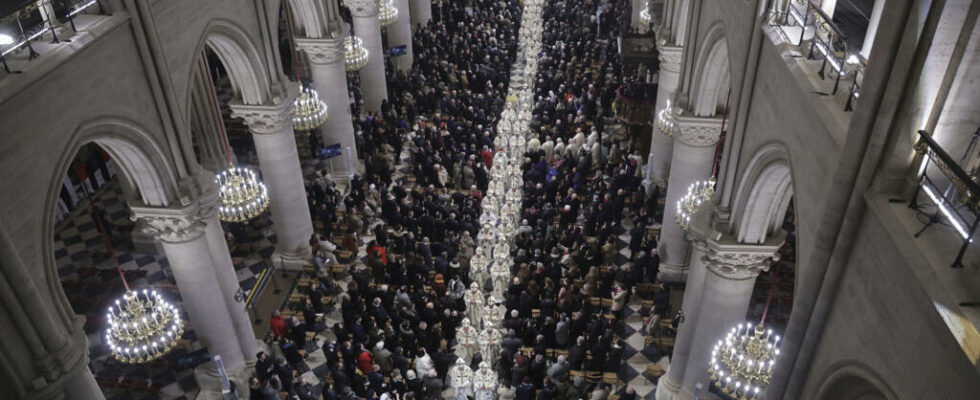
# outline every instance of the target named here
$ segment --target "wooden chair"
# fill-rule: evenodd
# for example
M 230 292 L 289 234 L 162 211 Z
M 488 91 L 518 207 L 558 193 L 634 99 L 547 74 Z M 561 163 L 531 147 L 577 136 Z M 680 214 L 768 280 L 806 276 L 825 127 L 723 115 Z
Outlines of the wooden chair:
M 604 372 L 602 375 L 602 381 L 610 385 L 617 385 L 621 383 L 617 373 L 613 372 Z
M 539 309 L 532 309 L 531 312 L 532 318 L 536 318 L 534 319 L 540 318 L 541 314 L 541 310 Z
M 589 297 L 590 305 L 597 307 L 601 307 L 602 305 L 602 299 L 598 297 Z

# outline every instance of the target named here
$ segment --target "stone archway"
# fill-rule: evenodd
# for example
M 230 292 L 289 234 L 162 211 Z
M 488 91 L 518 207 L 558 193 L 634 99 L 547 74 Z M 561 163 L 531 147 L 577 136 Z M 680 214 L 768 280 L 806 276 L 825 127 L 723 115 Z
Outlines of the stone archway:
M 269 90 L 271 86 L 270 77 L 258 49 L 252 42 L 244 31 L 233 23 L 221 20 L 216 20 L 211 22 L 194 53 L 195 57 L 207 48 L 214 52 L 221 61 L 229 75 L 235 95 L 243 104 L 254 105 L 264 104 L 270 97 Z M 196 71 L 192 67 L 190 79 L 186 80 L 191 87 L 186 91 L 187 95 L 186 107 L 189 116 L 190 99 L 192 88 L 195 83 L 194 75 Z
M 771 144 L 761 148 L 750 160 L 737 187 L 732 218 L 732 228 L 738 242 L 750 244 L 760 244 L 765 242 L 767 238 L 779 228 L 781 218 L 785 215 L 794 191 L 792 185 L 793 180 L 789 163 L 788 153 L 782 145 Z
M 71 136 L 63 150 L 54 169 L 54 174 L 49 181 L 45 199 L 45 210 L 55 210 L 63 178 L 71 163 L 81 147 L 89 143 L 95 143 L 101 146 L 119 165 L 122 174 L 137 190 L 140 202 L 145 205 L 159 207 L 170 205 L 178 196 L 178 172 L 163 147 L 144 129 L 134 122 L 116 118 L 106 117 L 96 119 L 82 124 Z M 51 300 L 65 326 L 75 327 L 74 314 L 62 287 L 58 274 L 54 254 L 54 211 L 41 216 L 42 226 L 40 239 L 45 279 L 49 292 L 53 295 Z
M 898 398 L 884 381 L 880 379 L 864 365 L 852 361 L 848 361 L 841 365 L 832 366 L 820 385 L 816 399 L 821 400 L 891 400 Z
M 715 116 L 724 111 L 728 100 L 729 88 L 731 84 L 730 57 L 723 25 L 719 23 L 709 28 L 704 41 L 707 45 L 701 48 L 696 59 L 691 92 L 691 108 L 695 116 L 702 117 Z

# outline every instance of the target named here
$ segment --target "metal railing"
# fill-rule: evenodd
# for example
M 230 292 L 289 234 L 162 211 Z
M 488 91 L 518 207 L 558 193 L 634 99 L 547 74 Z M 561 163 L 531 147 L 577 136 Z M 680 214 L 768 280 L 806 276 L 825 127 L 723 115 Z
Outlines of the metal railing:
M 845 103 L 844 111 L 853 111 L 855 101 L 860 97 L 860 85 L 867 62 L 858 52 L 849 51 L 846 41 L 846 36 L 825 12 L 816 4 L 808 0 L 788 2 L 784 20 L 785 26 L 800 26 L 800 31 L 798 39 L 794 37 L 789 40 L 796 39 L 795 45 L 803 48 L 808 30 L 812 31 L 812 37 L 809 41 L 807 60 L 823 60 L 818 72 L 820 79 L 833 79 L 834 85 L 830 94 L 835 95 L 839 91 L 841 78 L 852 74 L 853 81 L 850 85 L 848 97 Z
M 97 6 L 100 14 L 107 14 L 100 0 L 52 0 L 40 1 L 32 0 L 23 3 L 6 14 L 0 17 L 0 60 L 6 72 L 11 73 L 7 60 L 8 55 L 25 48 L 28 52 L 28 61 L 41 56 L 31 43 L 46 33 L 51 33 L 52 43 L 59 43 L 64 42 L 58 38 L 56 21 L 60 24 L 69 24 L 74 32 L 78 30 L 75 24 L 75 17 L 93 6 Z
M 908 207 L 918 210 L 920 206 L 918 199 L 920 193 L 925 192 L 937 209 L 935 213 L 926 214 L 929 218 L 925 225 L 915 236 L 916 238 L 931 225 L 945 222 L 952 226 L 962 239 L 962 243 L 956 257 L 951 266 L 955 268 L 963 268 L 962 260 L 966 250 L 972 240 L 980 220 L 980 186 L 931 136 L 928 132 L 922 130 L 918 131 L 920 138 L 914 147 L 918 157 L 922 160 L 917 187 Z M 942 174 L 942 178 L 948 180 L 949 189 L 943 190 L 939 187 L 943 182 L 938 183 L 928 175 L 930 163 L 935 165 Z

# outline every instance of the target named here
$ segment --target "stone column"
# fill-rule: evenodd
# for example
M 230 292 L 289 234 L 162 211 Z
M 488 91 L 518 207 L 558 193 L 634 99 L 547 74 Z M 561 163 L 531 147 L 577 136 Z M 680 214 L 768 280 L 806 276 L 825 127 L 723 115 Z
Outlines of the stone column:
M 347 80 L 343 42 L 347 34 L 346 29 L 339 36 L 332 38 L 311 39 L 297 38 L 296 42 L 299 49 L 305 53 L 310 63 L 314 89 L 318 92 L 320 97 L 328 106 L 329 117 L 320 130 L 324 146 L 330 146 L 339 143 L 344 154 L 330 159 L 331 170 L 336 177 L 352 178 L 356 171 L 351 169 L 355 164 L 348 162 L 347 155 L 352 160 L 357 160 L 357 150 L 355 140 L 355 134 L 347 89 Z
M 410 20 L 411 24 L 411 31 L 414 32 L 417 26 L 421 24 L 421 25 L 425 26 L 432 17 L 432 0 L 410 0 L 410 12 L 411 16 Z
M 75 369 L 75 373 L 66 379 L 63 386 L 64 399 L 69 400 L 88 400 L 105 399 L 104 395 L 87 364 L 86 363 Z
M 393 48 L 402 45 L 406 46 L 406 54 L 390 58 L 391 61 L 396 70 L 406 72 L 411 69 L 413 62 L 413 54 L 412 39 L 414 30 L 412 26 L 411 18 L 409 8 L 409 0 L 394 0 L 394 5 L 399 11 L 398 21 L 386 28 L 389 48 Z
M 696 181 L 706 180 L 710 177 L 717 144 L 720 137 L 722 120 L 713 118 L 696 118 L 674 114 L 674 144 L 661 234 L 658 252 L 661 260 L 660 269 L 660 280 L 675 282 L 682 281 L 686 278 L 688 267 L 688 245 L 683 232 L 675 220 L 677 201 L 686 194 L 689 186 Z
M 682 382 L 682 394 L 692 393 L 698 382 L 706 389 L 710 385 L 707 369 L 711 351 L 714 345 L 731 327 L 744 322 L 756 279 L 759 273 L 768 269 L 779 246 L 742 245 L 709 241 L 707 254 L 702 258 L 706 266 L 700 305 L 686 364 L 686 369 Z
M 658 43 L 660 66 L 657 98 L 654 112 L 658 114 L 667 107 L 668 101 L 672 99 L 678 86 L 683 51 L 681 47 Z M 661 132 L 655 122 L 652 134 L 651 147 L 652 165 L 650 169 L 651 175 L 647 178 L 653 184 L 663 188 L 666 184 L 670 170 L 674 139 L 671 132 Z
M 287 268 L 299 270 L 313 260 L 309 240 L 313 232 L 312 222 L 308 206 L 302 170 L 296 146 L 296 141 L 289 114 L 292 101 L 296 95 L 297 87 L 290 85 L 290 93 L 286 99 L 276 104 L 259 106 L 236 104 L 231 105 L 233 115 L 244 119 L 252 134 L 258 158 L 262 179 L 268 189 L 272 219 L 277 237 L 276 249 L 272 259 L 275 263 L 283 262 Z
M 363 93 L 364 109 L 369 112 L 379 112 L 382 101 L 388 97 L 385 76 L 384 51 L 381 38 L 380 23 L 378 18 L 379 6 L 378 0 L 343 0 L 351 12 L 353 20 L 353 29 L 356 36 L 362 39 L 364 47 L 369 51 L 369 63 L 359 71 L 360 85 Z
M 685 287 L 682 310 L 684 314 L 684 320 L 679 326 L 667 373 L 657 384 L 656 400 L 675 399 L 680 391 L 684 376 L 699 313 L 704 281 L 707 268 L 704 261 L 708 248 L 704 240 L 696 239 L 692 241 L 693 247 L 690 270 Z
M 66 393 L 68 399 L 105 399 L 88 367 L 88 344 L 83 327 L 85 317 L 75 315 L 67 307 L 70 317 L 66 320 L 58 309 L 58 302 L 68 305 L 63 294 L 53 296 L 45 282 L 46 274 L 28 269 L 4 224 L 0 221 L 0 315 L 3 323 L 0 327 L 0 335 L 4 340 L 0 341 L 0 381 L 6 383 L 3 393 L 12 398 L 58 398 L 61 393 Z
M 180 209 L 132 207 L 133 218 L 138 228 L 154 236 L 161 241 L 173 276 L 177 284 L 183 304 L 181 313 L 188 317 L 198 338 L 207 346 L 211 355 L 220 355 L 229 369 L 240 369 L 244 367 L 245 360 L 234 328 L 234 324 L 214 270 L 212 252 L 205 234 L 207 224 L 202 217 L 197 203 Z
M 252 363 L 256 360 L 257 349 L 256 338 L 249 314 L 244 305 L 244 296 L 240 290 L 240 285 L 217 212 L 217 191 L 213 190 L 205 196 L 201 204 L 201 214 L 203 221 L 206 225 L 205 236 L 211 252 L 211 259 L 215 275 L 220 286 L 224 301 L 228 308 L 227 312 L 230 317 L 244 360 L 248 363 Z
M 883 10 L 886 0 L 876 0 L 874 3 L 869 23 L 860 53 L 865 59 L 869 58 L 880 22 Z

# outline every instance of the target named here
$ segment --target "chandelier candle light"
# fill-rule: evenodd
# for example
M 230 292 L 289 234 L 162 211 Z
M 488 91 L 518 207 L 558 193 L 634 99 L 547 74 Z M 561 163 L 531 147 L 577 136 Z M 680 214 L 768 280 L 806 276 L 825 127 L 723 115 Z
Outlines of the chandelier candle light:
M 664 108 L 658 112 L 655 122 L 656 126 L 662 134 L 669 136 L 673 136 L 674 132 L 674 122 L 672 110 L 671 101 L 668 99 Z
M 726 395 L 737 400 L 759 399 L 765 392 L 769 384 L 776 359 L 780 353 L 779 349 L 780 335 L 773 335 L 773 329 L 765 329 L 763 325 L 765 321 L 779 275 L 781 263 L 777 263 L 771 278 L 770 287 L 760 323 L 754 327 L 751 323 L 741 324 L 732 328 L 724 339 L 718 341 L 712 351 L 708 368 L 711 382 Z
M 110 237 L 106 230 L 101 212 L 93 201 L 86 186 L 82 185 L 86 197 L 92 207 L 97 228 L 103 237 L 108 253 L 112 260 L 126 290 L 121 299 L 117 299 L 107 310 L 106 319 L 108 326 L 105 336 L 105 343 L 109 348 L 111 355 L 118 360 L 127 363 L 142 363 L 151 361 L 165 354 L 175 347 L 183 332 L 183 324 L 178 309 L 154 290 L 131 291 L 114 251 Z
M 675 215 L 675 220 L 679 227 L 686 230 L 690 226 L 691 219 L 701 205 L 710 199 L 714 192 L 715 180 L 712 178 L 705 181 L 698 181 L 690 185 L 687 192 L 682 198 L 677 201 L 677 211 Z
M 178 342 L 183 331 L 183 325 L 176 307 L 164 300 L 162 296 L 154 290 L 143 289 L 142 291 L 128 291 L 109 308 L 106 314 L 106 319 L 109 326 L 105 336 L 106 343 L 115 358 L 123 362 L 132 363 L 141 363 L 153 360 L 169 352 Z
M 352 35 L 344 39 L 345 61 L 345 68 L 347 72 L 354 72 L 359 70 L 368 64 L 369 58 L 369 51 L 364 47 L 361 39 Z
M 773 334 L 772 329 L 766 330 L 762 324 L 754 326 L 749 323 L 739 325 L 731 329 L 723 340 L 719 340 L 712 351 L 709 366 L 710 379 L 724 394 L 736 399 L 742 400 L 759 398 L 769 384 L 774 364 L 779 352 L 778 346 L 780 337 Z
M 263 213 L 269 205 L 269 198 L 266 187 L 252 170 L 234 165 L 231 158 L 231 153 L 223 121 L 220 120 L 220 111 L 213 82 L 207 73 L 208 82 L 210 86 L 215 110 L 214 114 L 216 126 L 220 126 L 227 160 L 229 168 L 216 175 L 215 180 L 218 186 L 218 194 L 219 198 L 218 213 L 220 220 L 227 222 L 246 222 Z M 206 53 L 204 55 L 203 62 L 207 63 Z
M 299 93 L 293 103 L 293 107 L 291 111 L 293 127 L 295 131 L 308 131 L 316 129 L 323 125 L 328 118 L 328 112 L 327 105 L 318 99 L 318 93 L 311 87 L 305 86 L 300 82 Z M 300 81 L 299 69 L 298 65 L 299 61 L 296 48 L 288 2 L 284 2 L 285 11 L 285 17 L 289 34 L 292 58 L 292 63 L 296 80 Z
M 644 3 L 643 9 L 639 13 L 639 17 L 642 23 L 646 24 L 648 27 L 652 20 L 652 17 L 650 13 L 650 8 L 649 1 Z
M 394 5 L 394 0 L 381 0 L 380 4 L 379 15 L 379 19 L 381 27 L 386 27 L 391 25 L 398 21 L 399 11 Z
M 293 127 L 295 131 L 308 131 L 316 129 L 323 125 L 328 118 L 328 109 L 326 104 L 318 98 L 318 93 L 310 87 L 300 84 L 300 93 L 294 101 L 293 108 L 291 112 Z

